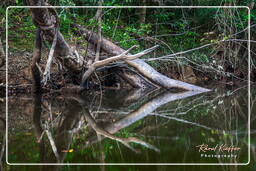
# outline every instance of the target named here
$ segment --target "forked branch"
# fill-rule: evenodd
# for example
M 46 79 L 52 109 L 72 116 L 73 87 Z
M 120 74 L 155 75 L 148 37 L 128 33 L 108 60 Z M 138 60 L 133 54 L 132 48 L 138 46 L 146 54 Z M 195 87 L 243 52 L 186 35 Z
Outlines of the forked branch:
M 86 119 L 89 124 L 94 130 L 98 134 L 102 135 L 113 140 L 117 141 L 121 143 L 133 151 L 137 153 L 140 151 L 132 147 L 129 143 L 135 143 L 140 144 L 144 146 L 157 152 L 160 152 L 160 150 L 152 145 L 145 142 L 135 137 L 131 137 L 125 138 L 119 137 L 112 134 L 111 134 L 105 130 L 98 126 L 94 119 L 92 117 L 89 111 L 90 110 L 86 110 L 85 112 L 84 110 L 84 115 Z
M 99 126 L 96 122 L 92 116 L 90 112 L 86 107 L 85 109 L 85 103 L 83 99 L 78 97 L 73 97 L 73 99 L 74 99 L 79 102 L 79 103 L 83 109 L 83 113 L 85 118 L 88 123 L 93 129 L 97 134 L 104 136 L 113 140 L 117 141 L 121 143 L 136 153 L 140 151 L 138 150 L 133 148 L 129 143 L 135 143 L 140 144 L 144 146 L 157 152 L 160 152 L 160 150 L 154 146 L 135 137 L 130 137 L 126 138 L 118 137 L 110 133 L 104 129 Z
M 96 61 L 92 64 L 88 66 L 88 70 L 83 74 L 81 85 L 84 86 L 86 81 L 88 78 L 97 68 L 105 66 L 113 62 L 120 61 L 124 61 L 133 60 L 140 57 L 145 55 L 151 52 L 160 46 L 157 45 L 155 46 L 138 53 L 133 55 L 132 54 L 128 54 L 131 50 L 137 47 L 136 45 L 134 46 L 133 46 L 127 50 L 123 52 L 119 55 L 108 58 L 100 61 Z

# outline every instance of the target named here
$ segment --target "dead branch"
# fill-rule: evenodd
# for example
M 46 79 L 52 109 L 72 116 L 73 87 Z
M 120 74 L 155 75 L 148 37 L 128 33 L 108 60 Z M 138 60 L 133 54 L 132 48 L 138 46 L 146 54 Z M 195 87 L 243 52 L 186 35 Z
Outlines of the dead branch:
M 94 19 L 98 20 L 101 16 L 102 18 L 102 8 L 98 8 L 96 13 L 94 17 Z M 99 0 L 98 2 L 98 6 L 102 6 L 104 1 L 105 0 Z
M 195 91 L 206 92 L 211 90 L 207 89 L 193 85 L 180 81 L 171 79 L 171 78 L 165 76 L 158 72 L 153 68 L 142 60 L 138 59 L 133 59 L 135 60 L 125 60 L 125 63 L 131 66 L 136 69 L 139 73 L 155 84 L 167 89 L 177 87 L 175 88 L 179 88 L 192 91 Z M 71 26 L 76 28 L 79 31 L 75 31 L 76 33 L 81 35 L 90 43 L 91 43 L 95 44 L 98 40 L 99 38 L 97 34 L 80 26 L 81 25 L 73 24 Z M 117 55 L 121 54 L 126 50 L 124 50 L 110 41 L 104 38 L 103 37 L 101 42 L 102 42 L 101 46 L 104 51 L 108 53 L 113 55 Z
M 152 47 L 136 54 L 134 55 L 126 55 L 134 48 L 138 46 L 133 46 L 127 50 L 123 52 L 119 55 L 105 59 L 100 61 L 96 61 L 92 64 L 90 65 L 88 69 L 84 74 L 82 79 L 82 83 L 80 84 L 84 85 L 86 80 L 97 68 L 102 67 L 109 64 L 109 63 L 117 61 L 122 61 L 133 60 L 149 53 L 156 49 L 158 46 L 159 45 Z
M 98 35 L 99 39 L 97 45 L 95 60 L 95 62 L 99 61 L 100 56 L 100 52 L 102 37 L 102 8 L 98 8 L 96 13 L 95 17 L 98 21 Z M 102 6 L 103 2 L 103 0 L 99 0 L 98 5 L 101 6 Z
M 47 82 L 50 78 L 50 73 L 51 65 L 53 60 L 53 56 L 55 49 L 57 41 L 57 32 L 58 28 L 56 28 L 54 37 L 51 48 L 49 54 L 47 61 L 47 62 L 44 73 L 43 74 L 43 79 L 42 81 L 45 86 Z

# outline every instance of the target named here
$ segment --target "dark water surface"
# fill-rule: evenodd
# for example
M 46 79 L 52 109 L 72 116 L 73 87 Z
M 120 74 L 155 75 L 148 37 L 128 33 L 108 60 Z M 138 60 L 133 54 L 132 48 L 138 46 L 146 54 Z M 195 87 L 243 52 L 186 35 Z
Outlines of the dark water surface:
M 13 164 L 18 163 L 131 163 L 248 163 L 248 150 L 251 154 L 251 161 L 255 161 L 255 136 L 251 140 L 251 147 L 248 146 L 248 86 L 242 86 L 237 88 L 229 88 L 221 87 L 213 88 L 213 92 L 198 94 L 194 92 L 173 92 L 160 90 L 156 91 L 128 90 L 109 90 L 86 93 L 80 96 L 76 95 L 67 95 L 49 94 L 33 96 L 29 95 L 16 97 L 9 97 L 8 104 L 8 162 Z M 251 135 L 255 135 L 255 106 L 252 105 L 251 126 Z M 203 145 L 208 145 L 211 149 L 203 149 Z M 253 87 L 252 94 L 256 94 Z M 64 166 L 66 171 L 70 167 Z M 1 102 L 1 111 L 3 106 Z

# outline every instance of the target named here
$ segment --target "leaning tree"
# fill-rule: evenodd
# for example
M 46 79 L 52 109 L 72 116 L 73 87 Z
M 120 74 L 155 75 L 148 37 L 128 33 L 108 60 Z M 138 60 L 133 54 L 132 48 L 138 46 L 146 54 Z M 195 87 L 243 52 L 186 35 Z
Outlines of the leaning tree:
M 33 85 L 33 91 L 37 92 L 41 91 L 42 84 L 46 85 L 48 80 L 50 79 L 51 64 L 53 59 L 59 62 L 59 64 L 67 69 L 70 75 L 81 75 L 78 86 L 73 85 L 72 89 L 78 92 L 83 91 L 90 76 L 100 68 L 107 68 L 108 65 L 118 62 L 124 64 L 114 68 L 122 78 L 124 80 L 133 87 L 139 88 L 150 87 L 160 87 L 168 89 L 171 88 L 178 88 L 190 91 L 194 91 L 205 92 L 210 90 L 194 85 L 172 79 L 158 72 L 144 61 L 139 58 L 155 50 L 159 46 L 155 46 L 135 54 L 131 54 L 130 51 L 137 46 L 130 47 L 127 51 L 123 49 L 102 36 L 101 31 L 102 8 L 98 8 L 95 18 L 98 20 L 98 33 L 94 32 L 77 24 L 73 23 L 72 27 L 76 27 L 75 32 L 84 38 L 88 43 L 93 45 L 95 53 L 87 53 L 90 57 L 79 54 L 77 50 L 69 45 L 65 40 L 59 29 L 60 24 L 57 12 L 54 8 L 44 0 L 27 0 L 27 5 L 31 6 L 31 11 L 34 24 L 37 26 L 35 46 L 33 54 L 33 58 L 31 66 Z M 42 42 L 44 41 L 50 42 L 51 46 L 44 72 L 40 72 L 39 63 L 41 59 Z M 102 55 L 102 52 L 109 55 Z M 35 7 L 37 6 L 46 6 L 44 7 Z M 41 80 L 41 74 L 43 77 Z

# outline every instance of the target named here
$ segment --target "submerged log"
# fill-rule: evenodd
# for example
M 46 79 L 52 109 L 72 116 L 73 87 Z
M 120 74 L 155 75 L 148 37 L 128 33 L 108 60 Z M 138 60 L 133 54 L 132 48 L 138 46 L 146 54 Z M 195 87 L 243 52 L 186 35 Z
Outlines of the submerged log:
M 167 89 L 174 88 L 179 88 L 191 91 L 197 91 L 204 92 L 211 91 L 208 89 L 204 88 L 190 84 L 180 81 L 172 79 L 158 72 L 148 64 L 142 60 L 140 59 L 135 59 L 133 60 L 125 60 L 125 63 L 131 66 L 136 69 L 139 73 L 155 84 Z M 126 51 L 105 38 L 102 38 L 101 44 L 101 48 L 106 52 L 112 55 L 118 55 Z M 95 44 L 97 43 L 99 38 L 97 34 L 80 26 L 76 24 L 71 25 L 79 30 L 75 32 L 84 36 L 85 39 L 90 43 Z

